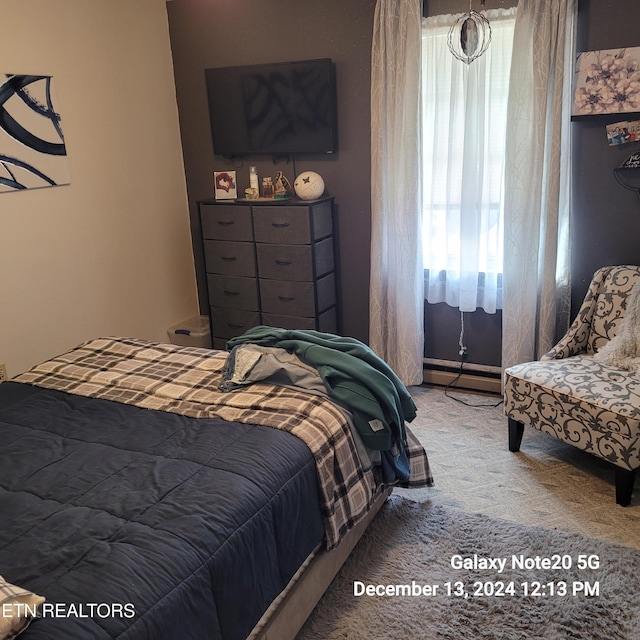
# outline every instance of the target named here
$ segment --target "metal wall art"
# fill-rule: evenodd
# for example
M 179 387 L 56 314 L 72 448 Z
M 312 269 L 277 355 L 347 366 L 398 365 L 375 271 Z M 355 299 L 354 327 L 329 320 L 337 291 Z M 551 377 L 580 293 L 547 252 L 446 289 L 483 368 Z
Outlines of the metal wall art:
M 5 192 L 69 184 L 70 179 L 65 142 L 53 87 L 53 78 L 49 76 L 0 74 L 0 192 Z

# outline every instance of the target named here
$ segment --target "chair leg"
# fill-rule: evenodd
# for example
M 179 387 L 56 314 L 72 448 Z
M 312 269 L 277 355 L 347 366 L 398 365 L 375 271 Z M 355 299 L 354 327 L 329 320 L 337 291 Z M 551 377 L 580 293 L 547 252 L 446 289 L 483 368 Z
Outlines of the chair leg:
M 508 418 L 509 444 L 509 450 L 512 452 L 519 452 L 521 443 L 523 437 L 524 429 L 524 425 L 522 422 L 515 420 L 511 418 Z
M 628 506 L 630 503 L 633 491 L 636 473 L 636 470 L 629 470 L 616 466 L 615 471 L 616 499 L 616 503 L 624 507 Z

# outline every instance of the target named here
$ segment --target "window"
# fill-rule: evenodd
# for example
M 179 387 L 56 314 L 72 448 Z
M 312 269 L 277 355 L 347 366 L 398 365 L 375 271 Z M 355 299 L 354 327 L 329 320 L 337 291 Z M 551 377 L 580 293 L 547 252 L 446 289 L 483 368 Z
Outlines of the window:
M 463 311 L 474 311 L 478 306 L 491 313 L 501 306 L 501 297 L 504 197 L 504 176 L 507 106 L 515 14 L 515 9 L 486 11 L 492 29 L 492 39 L 488 51 L 468 66 L 454 57 L 447 47 L 447 37 L 451 25 L 458 16 L 436 16 L 423 21 L 422 76 L 423 132 L 423 250 L 425 274 L 425 296 L 428 302 L 444 302 Z

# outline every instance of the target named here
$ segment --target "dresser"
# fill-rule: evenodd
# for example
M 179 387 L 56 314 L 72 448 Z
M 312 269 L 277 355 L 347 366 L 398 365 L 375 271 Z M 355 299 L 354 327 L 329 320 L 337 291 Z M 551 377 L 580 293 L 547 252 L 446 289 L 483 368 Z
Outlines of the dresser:
M 213 343 L 214 348 L 224 349 L 227 340 L 243 333 L 251 327 L 261 324 L 292 329 L 311 329 L 332 333 L 339 333 L 339 320 L 333 198 L 329 197 L 313 201 L 291 200 L 228 201 L 204 200 L 199 203 Z

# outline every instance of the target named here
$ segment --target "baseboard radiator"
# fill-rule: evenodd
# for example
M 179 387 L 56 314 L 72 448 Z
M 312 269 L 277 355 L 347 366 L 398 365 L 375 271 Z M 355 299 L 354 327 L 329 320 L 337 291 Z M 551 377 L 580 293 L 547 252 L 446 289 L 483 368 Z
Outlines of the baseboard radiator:
M 438 386 L 447 386 L 455 380 L 455 384 L 451 388 L 501 395 L 502 391 L 501 379 L 502 375 L 502 369 L 496 366 L 482 365 L 466 362 L 462 364 L 462 373 L 460 362 L 427 358 L 423 358 L 423 383 Z

